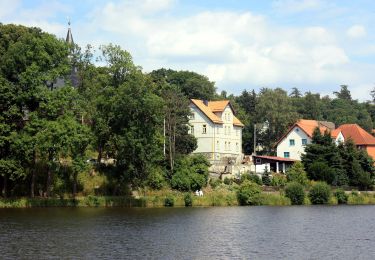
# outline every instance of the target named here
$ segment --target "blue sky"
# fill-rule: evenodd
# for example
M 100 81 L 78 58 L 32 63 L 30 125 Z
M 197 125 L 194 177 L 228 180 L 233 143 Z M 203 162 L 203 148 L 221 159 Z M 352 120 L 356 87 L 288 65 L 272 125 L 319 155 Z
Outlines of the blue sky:
M 136 64 L 142 66 L 145 72 L 163 67 L 180 70 L 191 70 L 205 75 L 215 82 L 219 91 L 225 90 L 229 93 L 239 94 L 242 90 L 265 87 L 281 87 L 288 90 L 295 86 L 304 91 L 310 91 L 330 95 L 342 84 L 348 84 L 354 98 L 362 100 L 370 99 L 369 92 L 375 85 L 375 2 L 371 0 L 360 0 L 356 1 L 340 0 L 335 1 L 315 0 L 221 1 L 217 0 L 145 0 L 101 1 L 94 0 L 66 1 L 49 0 L 29 1 L 14 0 L 10 1 L 0 0 L 0 22 L 37 26 L 61 38 L 65 38 L 67 27 L 67 16 L 71 17 L 74 40 L 82 46 L 90 44 L 97 48 L 102 44 L 112 43 L 117 44 L 131 53 Z

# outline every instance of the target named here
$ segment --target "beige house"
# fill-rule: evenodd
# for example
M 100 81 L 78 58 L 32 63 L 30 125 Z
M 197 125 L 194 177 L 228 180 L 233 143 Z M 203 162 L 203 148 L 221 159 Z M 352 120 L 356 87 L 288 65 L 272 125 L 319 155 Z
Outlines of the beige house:
M 235 112 L 229 100 L 215 101 L 204 101 L 195 99 L 191 99 L 190 105 L 191 113 L 189 122 L 190 128 L 189 132 L 197 138 L 198 148 L 192 153 L 198 153 L 205 154 L 213 166 L 224 166 L 233 165 L 241 163 L 243 157 L 242 148 L 242 129 L 244 126 L 235 115 Z

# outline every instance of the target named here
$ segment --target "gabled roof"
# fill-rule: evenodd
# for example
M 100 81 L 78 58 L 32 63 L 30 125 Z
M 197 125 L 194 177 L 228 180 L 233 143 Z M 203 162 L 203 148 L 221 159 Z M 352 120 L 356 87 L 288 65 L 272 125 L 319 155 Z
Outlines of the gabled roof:
M 217 116 L 213 113 L 209 107 L 204 104 L 202 100 L 192 99 L 191 98 L 191 102 L 199 108 L 212 122 L 220 124 L 223 124 L 223 121 Z
M 332 130 L 331 133 L 331 137 L 335 139 L 338 137 L 341 131 L 340 129 L 334 129 L 336 130 Z
M 223 100 L 219 101 L 212 101 L 208 102 L 208 105 L 212 111 L 213 112 L 223 112 L 228 105 L 229 105 L 233 112 L 234 115 L 235 113 L 235 111 L 229 100 Z
M 342 133 L 345 139 L 351 138 L 356 145 L 375 145 L 375 137 L 374 137 L 358 125 L 356 124 L 345 124 L 338 127 Z
M 244 127 L 244 125 L 238 118 L 233 115 L 233 123 L 234 125 Z
M 322 134 L 323 133 L 327 130 L 331 130 L 327 127 L 322 125 L 319 121 L 315 120 L 309 120 L 301 119 L 298 121 L 293 125 L 289 129 L 279 140 L 275 145 L 276 147 L 295 127 L 299 127 L 303 132 L 305 132 L 308 137 L 312 138 L 313 132 L 318 126 Z
M 211 101 L 207 103 L 207 105 L 201 100 L 195 99 L 191 99 L 191 102 L 195 105 L 213 122 L 219 124 L 223 124 L 223 122 L 220 117 L 219 117 L 214 113 L 217 112 L 223 112 L 228 105 L 230 106 L 234 114 L 234 112 L 235 112 L 229 100 L 215 101 Z M 243 127 L 244 126 L 240 120 L 236 117 L 233 114 L 233 125 L 239 126 Z

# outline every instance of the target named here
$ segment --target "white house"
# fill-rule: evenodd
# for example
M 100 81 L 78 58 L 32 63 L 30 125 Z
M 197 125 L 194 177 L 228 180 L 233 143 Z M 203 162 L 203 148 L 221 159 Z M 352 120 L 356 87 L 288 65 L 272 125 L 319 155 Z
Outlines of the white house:
M 312 120 L 307 120 L 301 119 L 291 127 L 285 135 L 276 143 L 277 147 L 277 156 L 279 157 L 288 158 L 296 160 L 301 160 L 301 155 L 304 153 L 305 147 L 307 144 L 311 143 L 312 137 L 314 130 L 318 127 L 323 134 L 327 130 L 331 132 L 332 139 L 337 143 L 344 141 L 344 137 L 340 130 L 341 129 L 335 129 L 334 124 L 329 122 Z
M 212 164 L 219 164 L 219 162 L 228 161 L 233 161 L 228 164 L 234 164 L 242 161 L 242 129 L 244 126 L 235 115 L 235 112 L 229 100 L 215 101 L 204 101 L 195 99 L 191 99 L 190 106 L 192 114 L 191 114 L 189 122 L 190 128 L 190 133 L 194 135 L 197 139 L 197 149 L 192 153 L 198 153 L 205 154 Z

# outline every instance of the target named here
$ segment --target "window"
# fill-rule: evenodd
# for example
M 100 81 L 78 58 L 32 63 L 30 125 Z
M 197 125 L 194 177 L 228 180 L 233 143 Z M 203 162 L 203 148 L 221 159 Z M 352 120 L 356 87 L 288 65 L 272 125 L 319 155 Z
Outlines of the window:
M 236 143 L 236 152 L 240 151 L 239 150 L 239 145 L 240 144 Z
M 231 128 L 232 127 L 228 126 L 228 135 L 232 134 L 231 133 Z
M 236 134 L 237 137 L 239 134 L 239 130 L 235 130 Z
M 220 145 L 219 141 L 217 141 L 216 148 L 216 150 L 220 150 Z
M 302 145 L 307 145 L 307 139 L 302 139 Z
M 225 150 L 228 150 L 227 142 L 225 142 Z
M 290 157 L 290 153 L 288 152 L 284 152 L 284 158 L 289 158 Z
M 228 150 L 231 150 L 231 142 L 228 142 Z
M 194 135 L 194 126 L 191 126 L 190 129 L 192 135 Z
M 207 126 L 205 123 L 203 126 L 202 133 L 205 134 L 207 133 Z
M 294 146 L 295 144 L 295 140 L 293 139 L 291 139 L 289 140 L 290 146 Z
M 190 120 L 194 120 L 195 118 L 195 113 L 194 112 L 189 115 Z

